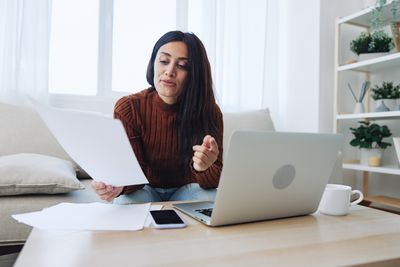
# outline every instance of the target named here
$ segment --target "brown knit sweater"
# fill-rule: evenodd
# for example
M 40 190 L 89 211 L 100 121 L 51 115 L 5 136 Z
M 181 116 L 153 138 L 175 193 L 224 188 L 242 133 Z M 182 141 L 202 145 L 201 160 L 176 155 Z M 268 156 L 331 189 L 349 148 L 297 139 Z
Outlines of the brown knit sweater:
M 185 170 L 179 167 L 178 141 L 177 130 L 175 124 L 178 107 L 178 104 L 168 105 L 158 95 L 156 91 L 149 88 L 138 93 L 126 96 L 117 101 L 114 111 L 114 117 L 120 119 L 125 129 L 133 150 L 144 173 L 152 187 L 165 188 L 179 187 L 189 183 L 197 183 L 203 188 L 217 188 L 222 168 L 222 149 L 223 126 L 222 114 L 217 106 L 218 113 L 216 119 L 219 136 L 214 136 L 217 142 L 219 150 L 219 155 L 217 161 L 205 171 L 198 172 L 192 168 L 193 163 L 190 163 L 188 175 L 184 176 Z M 133 185 L 124 187 L 122 194 L 128 194 L 142 188 L 145 185 Z

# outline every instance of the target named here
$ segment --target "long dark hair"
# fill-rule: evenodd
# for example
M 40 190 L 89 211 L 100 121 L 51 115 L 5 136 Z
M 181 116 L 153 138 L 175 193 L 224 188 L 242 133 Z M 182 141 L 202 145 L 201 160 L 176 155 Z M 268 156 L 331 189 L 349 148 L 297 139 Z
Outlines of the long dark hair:
M 179 105 L 179 109 L 177 115 L 177 121 L 180 155 L 183 155 L 181 163 L 187 167 L 193 155 L 192 146 L 196 144 L 201 144 L 205 135 L 209 134 L 215 137 L 217 136 L 216 129 L 216 105 L 213 88 L 211 69 L 205 48 L 200 39 L 194 33 L 186 33 L 179 31 L 170 31 L 163 35 L 155 44 L 148 65 L 146 78 L 149 84 L 155 89 L 154 82 L 154 64 L 157 53 L 160 47 L 170 42 L 179 41 L 186 44 L 188 51 L 188 75 L 184 90 L 178 99 Z

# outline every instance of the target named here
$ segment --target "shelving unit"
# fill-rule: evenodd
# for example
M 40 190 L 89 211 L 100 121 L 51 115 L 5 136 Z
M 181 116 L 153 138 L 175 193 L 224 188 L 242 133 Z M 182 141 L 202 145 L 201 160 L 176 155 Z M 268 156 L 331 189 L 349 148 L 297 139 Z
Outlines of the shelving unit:
M 374 8 L 367 8 L 345 17 L 336 19 L 335 58 L 335 87 L 334 128 L 335 132 L 342 133 L 348 137 L 352 134 L 349 129 L 341 126 L 351 124 L 356 127 L 357 121 L 361 120 L 386 121 L 392 121 L 400 130 L 400 111 L 378 112 L 369 112 L 371 109 L 371 103 L 367 102 L 365 105 L 366 112 L 356 114 L 350 113 L 352 109 L 348 107 L 348 99 L 352 95 L 346 94 L 345 90 L 348 90 L 345 85 L 347 83 L 346 79 L 351 75 L 361 75 L 366 80 L 370 80 L 372 76 L 376 77 L 387 71 L 400 70 L 400 53 L 398 52 L 375 58 L 347 64 L 340 61 L 347 61 L 341 57 L 346 53 L 349 54 L 350 48 L 350 44 L 346 48 L 340 43 L 342 40 L 342 27 L 354 27 L 369 31 L 369 22 L 371 13 Z M 356 171 L 362 173 L 363 185 L 363 192 L 365 196 L 365 202 L 368 204 L 375 204 L 382 205 L 387 209 L 400 209 L 400 199 L 387 196 L 373 196 L 369 195 L 369 177 L 371 173 L 382 175 L 396 175 L 400 180 L 400 169 L 398 165 L 386 165 L 379 167 L 373 167 L 359 164 L 359 160 L 346 157 L 346 153 L 352 149 L 349 144 L 344 150 L 344 158 L 343 169 Z M 392 2 L 390 1 L 383 7 L 384 21 L 387 22 L 392 19 L 391 8 Z M 399 83 L 398 77 L 393 77 Z M 369 96 L 364 97 L 368 100 Z
M 336 120 L 356 119 L 360 119 L 379 120 L 391 120 L 395 119 L 400 118 L 400 111 L 391 111 L 387 112 L 374 112 L 362 113 L 354 114 L 355 113 L 348 114 L 337 114 L 336 116 Z
M 400 53 L 394 53 L 396 54 L 391 54 L 377 58 L 366 60 L 359 62 L 340 66 L 336 69 L 340 72 L 341 71 L 345 71 L 349 70 L 365 72 L 374 72 L 395 67 L 398 67 L 400 64 Z
M 400 170 L 397 166 L 393 165 L 386 165 L 378 167 L 373 167 L 369 166 L 361 165 L 357 163 L 350 163 L 344 162 L 343 164 L 343 168 L 346 169 L 352 170 L 356 170 L 368 172 L 380 173 L 385 174 L 400 175 Z

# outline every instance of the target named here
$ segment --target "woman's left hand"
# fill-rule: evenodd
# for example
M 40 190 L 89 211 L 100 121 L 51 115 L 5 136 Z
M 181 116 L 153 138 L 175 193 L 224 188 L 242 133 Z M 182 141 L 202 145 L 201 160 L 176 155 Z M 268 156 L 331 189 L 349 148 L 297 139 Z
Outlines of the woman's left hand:
M 200 172 L 203 171 L 207 170 L 217 159 L 219 154 L 218 145 L 216 141 L 212 136 L 208 135 L 206 135 L 203 140 L 203 142 L 201 145 L 197 145 L 193 146 L 194 155 L 193 158 L 193 166 L 195 170 Z

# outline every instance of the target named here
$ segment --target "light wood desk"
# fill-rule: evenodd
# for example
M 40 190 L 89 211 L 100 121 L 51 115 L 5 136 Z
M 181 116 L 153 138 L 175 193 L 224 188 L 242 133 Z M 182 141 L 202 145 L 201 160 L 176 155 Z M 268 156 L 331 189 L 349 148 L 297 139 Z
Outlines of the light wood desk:
M 43 267 L 116 266 L 229 266 L 339 266 L 347 265 L 374 266 L 400 266 L 400 216 L 356 205 L 348 216 L 327 216 L 318 213 L 308 216 L 213 228 L 201 224 L 182 214 L 189 226 L 184 229 L 161 230 L 146 228 L 142 231 L 132 232 L 95 232 L 85 231 L 63 232 L 51 232 L 34 229 L 16 262 L 16 267 L 37 266 Z

